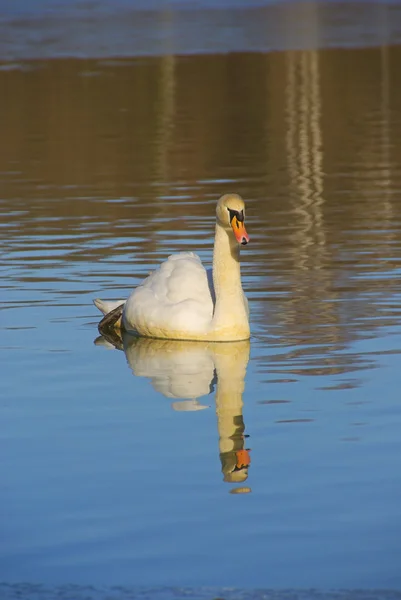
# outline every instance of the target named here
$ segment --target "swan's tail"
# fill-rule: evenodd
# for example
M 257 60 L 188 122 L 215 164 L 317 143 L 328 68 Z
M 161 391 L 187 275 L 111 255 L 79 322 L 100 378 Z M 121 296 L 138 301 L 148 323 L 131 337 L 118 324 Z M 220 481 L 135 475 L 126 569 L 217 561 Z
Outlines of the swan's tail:
M 96 307 L 104 314 L 102 315 L 106 315 L 118 307 L 125 304 L 125 300 L 109 301 L 107 301 L 99 299 L 94 299 L 93 302 Z
M 121 335 L 122 325 L 122 318 L 125 301 L 115 302 L 107 302 L 97 299 L 93 302 L 105 315 L 98 324 L 98 329 L 100 334 L 110 341 L 117 347 L 122 343 Z

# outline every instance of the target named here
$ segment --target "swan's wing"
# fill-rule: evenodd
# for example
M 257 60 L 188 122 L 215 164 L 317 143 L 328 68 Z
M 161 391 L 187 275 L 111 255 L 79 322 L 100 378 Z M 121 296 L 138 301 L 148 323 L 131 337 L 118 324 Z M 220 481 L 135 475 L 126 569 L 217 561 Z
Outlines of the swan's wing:
M 144 335 L 165 337 L 166 332 L 181 332 L 197 334 L 205 332 L 210 325 L 213 313 L 213 302 L 207 274 L 198 256 L 192 253 L 180 253 L 171 256 L 164 262 L 139 286 L 132 293 L 124 306 L 124 325 L 128 330 L 133 329 Z

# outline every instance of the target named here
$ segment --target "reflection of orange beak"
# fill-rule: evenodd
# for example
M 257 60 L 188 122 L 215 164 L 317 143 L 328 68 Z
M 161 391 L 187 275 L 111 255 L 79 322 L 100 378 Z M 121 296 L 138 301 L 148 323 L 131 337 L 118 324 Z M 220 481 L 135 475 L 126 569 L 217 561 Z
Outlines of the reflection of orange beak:
M 251 460 L 249 453 L 249 450 L 245 449 L 241 449 L 243 450 L 238 450 L 236 453 L 237 462 L 236 463 L 236 467 L 239 469 L 246 468 L 244 467 L 249 467 Z
M 245 227 L 244 222 L 239 221 L 235 215 L 231 221 L 231 225 L 235 236 L 238 243 L 244 245 L 248 243 L 250 238 L 249 237 L 246 231 Z

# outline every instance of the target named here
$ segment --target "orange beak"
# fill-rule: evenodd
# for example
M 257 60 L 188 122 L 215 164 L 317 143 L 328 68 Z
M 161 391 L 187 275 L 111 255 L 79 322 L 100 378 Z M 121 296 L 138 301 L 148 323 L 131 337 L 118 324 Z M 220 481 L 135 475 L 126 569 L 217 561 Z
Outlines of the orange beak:
M 246 231 L 245 227 L 244 222 L 239 221 L 235 215 L 231 221 L 231 225 L 236 239 L 239 244 L 246 245 L 249 241 L 250 239 Z

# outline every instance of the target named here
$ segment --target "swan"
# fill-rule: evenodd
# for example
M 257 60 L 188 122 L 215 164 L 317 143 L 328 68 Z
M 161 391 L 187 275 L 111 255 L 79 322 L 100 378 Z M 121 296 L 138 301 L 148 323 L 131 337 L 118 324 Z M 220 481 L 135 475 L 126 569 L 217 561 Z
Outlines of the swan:
M 250 240 L 245 228 L 245 203 L 239 195 L 231 193 L 224 195 L 218 200 L 216 210 L 216 221 L 212 271 L 207 271 L 202 264 L 200 258 L 192 252 L 182 252 L 170 256 L 133 291 L 126 301 L 122 300 L 111 302 L 95 299 L 94 304 L 105 316 L 99 324 L 100 333 L 104 327 L 115 327 L 145 337 L 178 340 L 205 341 L 218 341 L 222 342 L 247 340 L 250 336 L 248 303 L 243 291 L 241 283 L 239 246 L 247 244 Z

